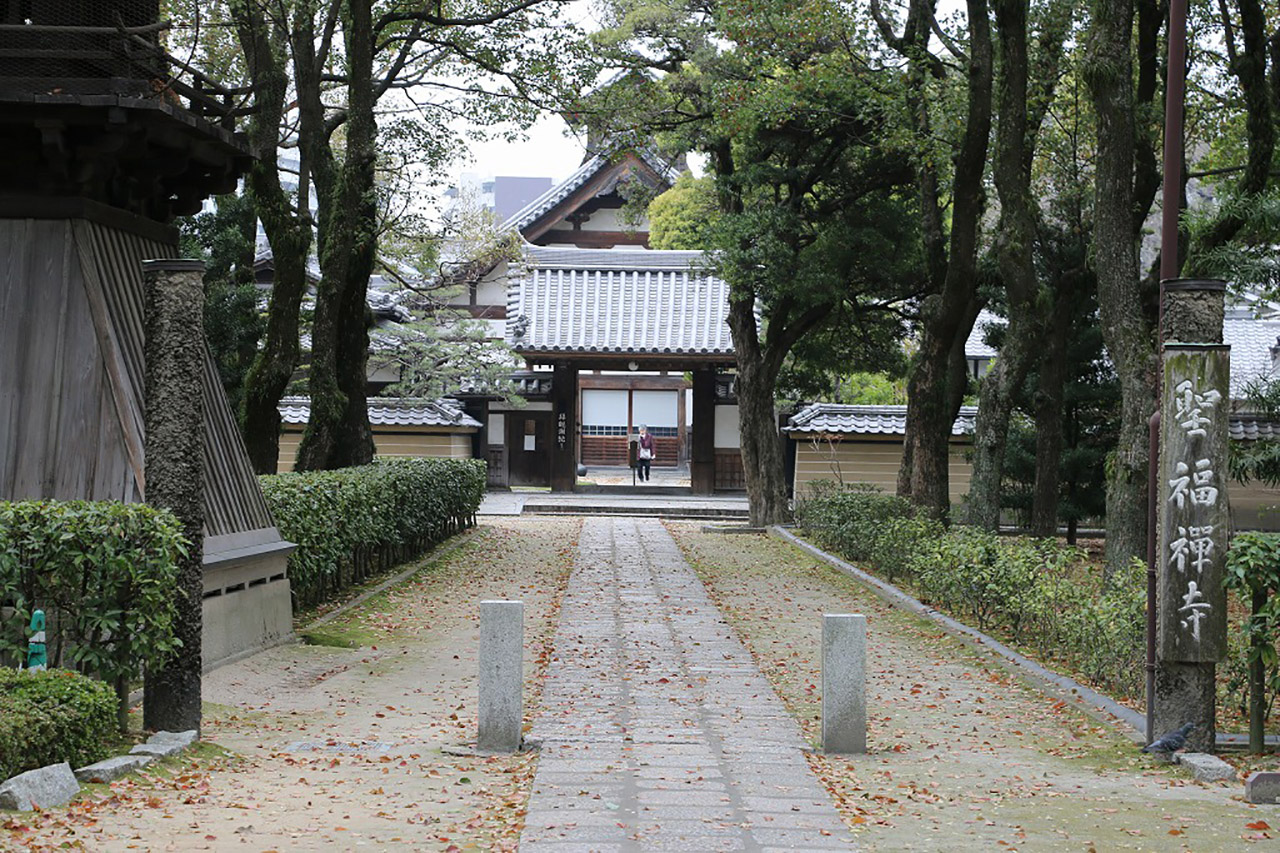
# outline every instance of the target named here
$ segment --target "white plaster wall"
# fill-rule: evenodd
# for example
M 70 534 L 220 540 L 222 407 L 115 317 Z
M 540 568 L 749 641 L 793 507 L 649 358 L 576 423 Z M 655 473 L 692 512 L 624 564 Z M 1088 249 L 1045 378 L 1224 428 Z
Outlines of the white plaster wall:
M 718 405 L 714 407 L 715 415 L 714 447 L 718 449 L 740 449 L 740 437 L 739 433 L 740 419 L 739 409 L 737 405 Z
M 647 391 L 637 390 L 633 392 L 633 423 L 637 428 L 641 423 L 653 427 L 678 427 L 678 391 Z
M 586 425 L 599 426 L 626 426 L 628 413 L 628 390 L 594 389 L 585 389 L 581 391 L 582 402 L 582 423 Z
M 602 231 L 647 230 L 647 222 L 632 224 L 623 223 L 617 209 L 601 209 L 592 213 L 587 221 L 582 225 L 582 229 L 588 231 Z
M 477 305 L 506 305 L 507 299 L 508 269 L 508 262 L 502 261 L 493 270 L 480 281 L 477 286 Z M 470 304 L 469 290 L 465 286 L 447 300 L 447 304 L 455 306 L 466 306 Z
M 477 305 L 506 305 L 508 284 L 507 269 L 507 264 L 504 260 L 493 271 L 477 284 Z

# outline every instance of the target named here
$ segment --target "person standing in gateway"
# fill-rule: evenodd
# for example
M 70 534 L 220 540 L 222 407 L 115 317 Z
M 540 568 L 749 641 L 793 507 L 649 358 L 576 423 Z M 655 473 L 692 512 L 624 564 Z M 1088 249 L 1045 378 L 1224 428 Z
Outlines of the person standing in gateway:
M 650 477 L 651 463 L 655 455 L 655 444 L 653 436 L 647 432 L 647 425 L 641 424 L 639 428 L 639 434 L 636 458 L 639 481 L 648 481 Z

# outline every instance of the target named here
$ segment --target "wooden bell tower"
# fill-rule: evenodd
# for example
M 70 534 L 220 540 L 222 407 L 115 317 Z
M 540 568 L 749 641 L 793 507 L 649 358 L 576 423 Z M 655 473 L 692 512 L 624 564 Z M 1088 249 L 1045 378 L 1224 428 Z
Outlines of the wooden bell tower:
M 198 212 L 209 195 L 231 192 L 253 158 L 234 124 L 243 113 L 235 94 L 200 75 L 164 50 L 169 23 L 159 20 L 159 0 L 0 0 L 0 215 L 0 500 L 37 498 L 142 501 L 146 496 L 144 446 L 143 260 L 177 257 L 178 234 L 173 217 Z M 289 590 L 284 566 L 291 546 L 281 540 L 256 480 L 211 360 L 203 368 L 205 519 L 203 664 L 207 667 L 285 638 L 291 632 Z

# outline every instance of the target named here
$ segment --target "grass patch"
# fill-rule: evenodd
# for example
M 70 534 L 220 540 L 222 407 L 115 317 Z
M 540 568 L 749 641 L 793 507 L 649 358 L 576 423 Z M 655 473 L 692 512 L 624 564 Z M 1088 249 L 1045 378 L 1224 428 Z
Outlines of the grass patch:
M 378 636 L 374 631 L 359 625 L 344 623 L 328 623 L 319 627 L 299 632 L 299 637 L 305 644 L 310 645 L 349 649 L 363 648 L 373 645 Z

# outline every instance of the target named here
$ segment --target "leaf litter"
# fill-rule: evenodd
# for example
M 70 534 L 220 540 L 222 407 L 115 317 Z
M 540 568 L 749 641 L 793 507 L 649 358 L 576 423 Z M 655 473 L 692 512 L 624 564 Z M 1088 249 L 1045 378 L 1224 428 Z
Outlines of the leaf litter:
M 711 596 L 815 746 L 821 733 L 820 623 L 824 613 L 865 613 L 868 618 L 868 755 L 845 757 L 812 753 L 809 760 L 864 849 L 932 851 L 942 849 L 1218 850 L 1267 840 L 1275 833 L 1259 827 L 1260 808 L 1243 801 L 1241 787 L 1197 784 L 1182 769 L 1163 765 L 1144 755 L 1117 728 L 1097 722 L 1072 705 L 1031 688 L 1016 675 L 922 619 L 896 609 L 838 571 L 776 538 L 705 534 L 695 524 L 666 523 Z
M 475 682 L 479 601 L 491 598 L 516 598 L 525 602 L 526 723 L 535 710 L 561 598 L 571 570 L 581 523 L 578 519 L 503 519 L 488 520 L 463 546 L 423 564 L 421 571 L 330 624 L 371 639 L 362 649 L 293 645 L 270 650 L 205 675 L 204 741 L 192 759 L 165 760 L 163 768 L 92 787 L 68 808 L 0 817 L 0 850 L 300 850 L 380 845 L 433 851 L 516 850 L 537 754 L 482 757 L 445 754 L 441 748 L 475 740 Z

